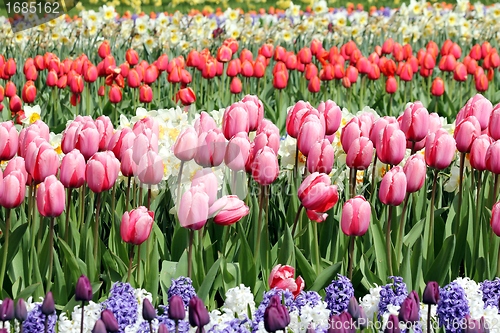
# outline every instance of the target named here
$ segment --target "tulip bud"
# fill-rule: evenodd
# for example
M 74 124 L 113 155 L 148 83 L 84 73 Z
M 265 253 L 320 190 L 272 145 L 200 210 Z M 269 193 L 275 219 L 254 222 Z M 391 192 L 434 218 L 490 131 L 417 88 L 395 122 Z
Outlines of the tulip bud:
M 192 88 L 190 87 L 186 87 L 188 88 L 183 88 L 178 91 L 176 95 L 176 101 L 180 100 L 183 105 L 186 106 L 193 104 L 196 100 L 196 96 Z
M 207 222 L 209 210 L 209 195 L 205 191 L 205 187 L 202 183 L 201 185 L 193 186 L 183 194 L 179 203 L 178 214 L 179 223 L 182 227 L 197 230 L 201 229 Z
M 202 328 L 210 322 L 210 318 L 207 310 L 201 299 L 195 296 L 190 299 L 189 304 L 189 322 L 192 327 Z
M 396 165 L 400 163 L 403 159 L 406 151 L 406 137 L 403 131 L 400 130 L 397 122 L 392 124 L 388 124 L 382 131 L 379 138 L 379 142 L 376 144 L 376 148 L 377 155 L 380 161 L 387 164 Z
M 47 316 L 51 315 L 55 313 L 55 306 L 54 299 L 52 294 L 53 293 L 49 291 L 46 295 L 42 303 L 41 309 L 42 313 L 43 314 Z
M 472 144 L 470 154 L 470 163 L 472 167 L 477 170 L 482 171 L 486 170 L 486 154 L 489 147 L 493 142 L 493 139 L 486 134 L 483 134 L 475 139 Z
M 413 103 L 408 103 L 402 116 L 401 125 L 401 130 L 406 134 L 406 139 L 410 141 L 417 142 L 425 138 L 428 132 L 429 128 L 429 114 L 427 110 L 420 101 Z
M 310 173 L 318 172 L 328 174 L 330 173 L 333 167 L 334 159 L 334 148 L 326 138 L 322 140 L 317 142 L 312 146 L 308 156 L 307 163 L 307 168 Z
M 271 299 L 269 304 L 264 313 L 264 324 L 266 331 L 271 332 L 275 332 L 279 330 L 285 330 L 290 323 L 290 317 L 286 306 L 281 305 L 280 298 L 277 294 L 271 298 Z
M 56 217 L 62 214 L 65 208 L 65 192 L 63 184 L 53 175 L 50 175 L 40 184 L 36 192 L 36 197 L 37 207 L 41 215 L 47 217 Z
M 249 132 L 249 115 L 244 103 L 240 102 L 233 104 L 226 109 L 223 116 L 222 123 L 222 130 L 226 139 L 229 140 L 235 135 L 240 132 Z
M 391 314 L 389 317 L 388 321 L 384 330 L 384 333 L 401 333 L 401 329 L 400 329 L 398 316 Z
M 436 168 L 441 170 L 447 168 L 451 163 L 455 154 L 456 148 L 456 143 L 452 136 L 445 131 L 445 130 L 441 128 L 433 133 L 429 133 L 426 140 L 425 153 L 425 159 L 428 166 Z
M 151 103 L 151 102 L 153 99 L 153 92 L 150 86 L 146 84 L 144 84 L 140 86 L 139 93 L 139 101 L 142 103 Z
M 25 301 L 23 300 L 25 299 L 20 298 L 17 302 L 14 309 L 14 313 L 15 319 L 22 323 L 23 322 L 27 319 L 28 315 Z
M 419 319 L 419 305 L 413 298 L 409 297 L 407 297 L 403 302 L 401 305 L 399 312 L 399 320 L 405 323 L 412 324 L 416 323 Z
M 78 301 L 82 301 L 83 302 L 92 300 L 93 295 L 92 288 L 92 287 L 88 278 L 84 275 L 82 275 L 78 280 L 76 286 L 75 295 L 75 299 L 78 303 Z
M 245 166 L 248 161 L 250 153 L 250 142 L 247 133 L 243 132 L 240 132 L 233 137 L 229 142 L 227 146 L 225 154 L 224 159 L 225 164 L 232 170 L 236 171 L 240 171 L 245 170 Z M 261 134 L 265 136 L 264 132 Z
M 5 298 L 0 306 L 0 320 L 4 322 L 7 321 L 13 320 L 15 316 L 14 305 L 14 301 L 10 298 Z
M 365 137 L 359 137 L 353 141 L 349 148 L 346 159 L 346 163 L 349 168 L 353 168 L 359 170 L 364 170 L 368 168 L 373 158 L 373 149 L 374 149 L 372 141 Z
M 380 186 L 379 193 L 379 197 L 380 201 L 386 205 L 396 206 L 400 205 L 403 201 L 406 195 L 407 179 L 402 167 L 396 166 L 386 173 L 383 178 Z
M 326 212 L 336 204 L 338 200 L 338 193 L 336 185 L 331 185 L 331 180 L 328 175 L 315 172 L 304 179 L 298 190 L 298 196 L 303 206 L 307 209 L 319 212 Z
M 269 185 L 275 181 L 279 174 L 279 169 L 278 160 L 275 152 L 270 148 L 266 146 L 258 151 L 255 156 L 251 167 L 252 171 L 252 176 L 256 182 L 262 185 Z
M 361 236 L 365 234 L 369 226 L 370 221 L 371 217 L 371 207 L 370 205 L 363 196 L 357 196 L 350 199 L 344 204 L 342 212 L 341 223 L 341 228 L 344 234 L 348 236 Z M 352 313 L 350 314 L 355 317 Z
M 456 141 L 456 146 L 459 151 L 463 153 L 469 153 L 471 149 L 472 143 L 477 137 L 481 135 L 481 128 L 479 122 L 475 116 L 469 116 L 461 121 L 456 127 L 454 133 L 454 138 Z
M 98 319 L 96 322 L 92 331 L 92 333 L 107 333 L 107 329 L 105 324 L 102 319 Z
M 145 298 L 143 302 L 142 314 L 144 321 L 145 319 L 148 323 L 149 322 L 153 321 L 156 317 L 156 311 L 152 304 L 148 298 Z
M 193 127 L 188 127 L 178 136 L 173 148 L 174 154 L 179 160 L 184 161 L 188 161 L 194 158 L 196 151 L 198 140 L 198 136 L 196 132 Z
M 431 94 L 438 97 L 444 94 L 445 88 L 444 81 L 440 78 L 438 77 L 434 79 L 431 86 Z
M 421 189 L 425 181 L 427 168 L 425 163 L 424 158 L 421 154 L 417 154 L 411 156 L 406 162 L 403 169 L 407 179 L 407 185 L 406 192 L 411 193 L 416 192 Z
M 360 308 L 359 304 L 356 299 L 356 297 L 352 296 L 349 300 L 348 306 L 347 310 L 353 319 L 356 320 L 359 318 L 360 312 Z
M 394 76 L 387 77 L 385 89 L 388 94 L 393 94 L 397 91 L 398 85 L 397 81 Z
M 500 174 L 500 140 L 493 142 L 488 148 L 486 152 L 485 161 L 487 170 L 495 174 Z
M 169 300 L 168 315 L 169 318 L 175 321 L 177 321 L 184 320 L 186 312 L 184 307 L 184 303 L 181 297 L 177 295 L 173 295 Z
M 491 228 L 492 226 L 492 230 L 499 238 L 500 236 L 500 202 L 496 202 L 498 203 L 495 203 L 492 209 L 492 214 L 490 222 Z
M 242 89 L 242 84 L 241 80 L 237 77 L 233 77 L 230 84 L 230 92 L 233 94 L 237 94 L 241 93 Z
M 422 302 L 425 304 L 432 305 L 437 305 L 440 297 L 439 290 L 439 286 L 437 282 L 433 281 L 429 281 L 426 286 L 424 290 L 422 298 Z
M 122 90 L 117 85 L 113 84 L 110 89 L 108 94 L 110 102 L 114 104 L 115 104 L 119 103 L 122 99 Z
M 119 325 L 112 311 L 108 309 L 102 311 L 100 321 L 101 319 L 105 326 L 106 331 L 115 332 L 119 331 Z
M 123 241 L 135 245 L 139 245 L 147 240 L 151 232 L 153 226 L 154 220 L 154 213 L 143 206 L 137 208 L 123 214 L 121 221 L 120 230 L 120 234 Z

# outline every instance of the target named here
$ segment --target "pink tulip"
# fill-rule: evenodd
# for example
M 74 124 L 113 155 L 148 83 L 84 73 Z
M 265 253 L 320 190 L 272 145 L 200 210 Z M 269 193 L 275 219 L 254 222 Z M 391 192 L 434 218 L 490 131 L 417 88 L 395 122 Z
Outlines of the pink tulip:
M 318 212 L 326 212 L 336 204 L 338 200 L 338 193 L 336 185 L 331 185 L 331 181 L 328 175 L 316 172 L 305 178 L 298 190 L 298 196 L 303 206 L 309 210 L 314 210 Z
M 78 149 L 74 149 L 63 157 L 60 168 L 60 180 L 63 185 L 67 188 L 79 188 L 84 184 L 85 180 L 85 174 L 86 164 L 84 156 L 83 156 Z
M 120 234 L 123 241 L 130 244 L 135 245 L 140 245 L 146 241 L 149 237 L 153 227 L 154 219 L 154 212 L 150 211 L 144 206 L 141 206 L 136 209 L 124 213 L 121 220 L 120 230 Z
M 328 214 L 322 212 L 318 212 L 314 210 L 306 210 L 306 214 L 310 220 L 316 222 L 320 223 L 325 221 L 328 216 Z
M 121 160 L 124 152 L 128 149 L 132 147 L 136 136 L 134 132 L 128 127 L 124 127 L 124 128 L 115 132 L 109 141 L 108 150 L 112 151 L 117 159 Z
M 228 107 L 224 112 L 222 123 L 222 130 L 226 139 L 228 140 L 238 133 L 242 132 L 249 133 L 249 117 L 248 112 L 246 108 L 246 104 L 241 102 L 237 102 Z
M 302 123 L 302 119 L 303 115 L 314 108 L 307 102 L 299 101 L 288 111 L 286 122 L 286 126 L 287 134 L 294 138 L 297 138 Z
M 373 125 L 370 132 L 369 137 L 373 144 L 374 144 L 374 148 L 378 148 L 375 146 L 380 142 L 383 131 L 388 124 L 397 122 L 397 118 L 385 116 L 376 120 Z
M 18 171 L 22 173 L 26 181 L 24 182 L 28 182 L 29 177 L 28 173 L 26 169 L 25 159 L 22 157 L 16 156 L 8 162 L 3 175 L 4 177 L 14 171 Z
M 456 147 L 456 143 L 452 136 L 447 132 L 443 129 L 439 129 L 434 133 L 429 134 L 426 140 L 425 152 L 425 156 L 426 164 L 431 167 L 441 170 L 447 168 L 451 163 L 455 155 Z
M 176 141 L 173 147 L 174 154 L 179 160 L 184 161 L 189 161 L 193 159 L 195 155 L 198 141 L 198 136 L 194 128 L 195 127 L 188 127 L 178 136 Z
M 111 189 L 115 183 L 120 169 L 120 164 L 112 152 L 108 151 L 103 152 L 98 152 L 91 157 L 87 163 L 85 177 L 89 188 L 95 193 L 99 193 Z
M 500 138 L 500 103 L 493 108 L 490 118 L 488 127 L 490 136 L 495 140 L 499 140 Z
M 477 170 L 482 171 L 486 170 L 486 154 L 489 147 L 493 142 L 493 139 L 486 134 L 483 134 L 475 139 L 471 146 L 470 157 L 470 163 L 472 167 Z
M 416 192 L 421 189 L 425 181 L 426 175 L 427 167 L 425 163 L 424 158 L 421 154 L 417 154 L 411 156 L 406 162 L 403 169 L 407 179 L 407 185 L 406 192 L 411 193 Z
M 405 198 L 407 185 L 407 179 L 402 167 L 396 166 L 386 173 L 383 178 L 380 186 L 379 193 L 379 198 L 382 203 L 386 205 L 397 206 L 401 204 Z
M 79 150 L 85 158 L 87 160 L 99 150 L 100 138 L 99 133 L 95 124 L 93 121 L 86 121 L 83 125 L 78 133 L 75 143 L 75 148 Z
M 272 270 L 268 279 L 269 288 L 271 289 L 278 288 L 276 289 L 286 290 L 290 291 L 295 297 L 303 290 L 304 286 L 304 280 L 300 276 L 295 279 L 295 269 L 291 266 L 287 265 L 283 265 L 277 264 Z
M 269 185 L 275 181 L 278 176 L 279 172 L 279 168 L 277 156 L 272 149 L 267 146 L 260 150 L 256 153 L 251 166 L 252 172 L 252 176 L 257 183 L 264 186 Z
M 475 116 L 478 121 L 480 125 L 481 131 L 487 128 L 489 123 L 493 107 L 490 101 L 480 94 L 477 94 L 471 98 L 467 102 L 457 115 L 456 120 L 456 124 L 458 124 L 464 119 L 470 116 Z
M 258 151 L 266 146 L 272 149 L 275 154 L 278 154 L 280 143 L 280 136 L 273 131 L 266 131 L 268 132 L 261 131 L 263 132 L 258 132 L 258 133 L 254 139 L 255 147 L 255 151 Z
M 330 100 L 325 101 L 327 102 L 320 102 L 317 109 L 320 113 L 325 119 L 325 134 L 330 135 L 334 134 L 338 129 L 340 125 L 342 118 L 342 113 L 340 107 L 334 102 Z
M 196 186 L 193 186 L 183 194 L 179 204 L 178 213 L 178 217 L 181 227 L 188 228 L 194 230 L 200 230 L 206 223 L 208 218 L 209 208 L 209 197 L 204 189 L 204 185 L 200 185 Z
M 138 165 L 144 154 L 148 151 L 152 151 L 158 154 L 158 137 L 149 129 L 144 129 L 143 131 L 136 135 L 132 147 L 133 155 L 132 155 L 134 162 Z
M 486 169 L 491 172 L 495 174 L 500 174 L 500 140 L 497 140 L 491 144 L 487 150 L 485 158 Z
M 207 112 L 203 111 L 197 119 L 195 120 L 194 127 L 198 135 L 199 135 L 203 132 L 207 132 L 209 131 L 217 128 L 215 121 Z
M 245 216 L 249 214 L 249 207 L 241 200 L 235 195 L 229 195 L 221 198 L 214 202 L 210 207 L 209 212 L 209 216 L 214 216 L 214 222 L 220 225 L 225 226 L 233 224 L 238 221 Z
M 256 134 L 264 133 L 269 137 L 273 134 L 274 134 L 279 137 L 280 136 L 280 132 L 277 126 L 271 121 L 267 119 L 263 119 L 257 130 Z
M 248 112 L 249 126 L 249 131 L 254 131 L 258 129 L 261 123 L 264 118 L 264 107 L 262 102 L 257 96 L 251 95 L 246 95 L 242 100 L 243 103 L 245 103 Z
M 219 129 L 214 129 L 207 132 L 203 132 L 199 135 L 198 140 L 197 149 L 196 153 L 194 157 L 195 162 L 201 166 L 206 167 L 210 167 L 219 166 L 223 161 L 226 148 L 226 141 L 224 136 Z
M 426 136 L 429 130 L 429 114 L 427 110 L 420 101 L 413 103 L 408 103 L 402 117 L 401 122 L 401 130 L 405 133 L 407 141 L 417 142 L 423 140 Z
M 347 153 L 352 143 L 362 135 L 361 132 L 361 121 L 356 117 L 354 118 L 353 118 L 342 128 L 341 135 L 340 139 L 342 147 L 345 153 Z
M 95 124 L 99 134 L 99 151 L 104 151 L 108 149 L 109 143 L 114 133 L 114 130 L 113 125 L 109 117 L 102 115 L 104 116 L 100 116 L 95 120 Z
M 209 198 L 209 205 L 211 206 L 217 199 L 218 186 L 218 181 L 217 177 L 211 168 L 203 168 L 205 169 L 198 170 L 195 174 L 192 181 L 191 186 L 203 185 L 204 191 L 208 194 Z
M 37 138 L 41 137 L 47 141 L 49 140 L 49 130 L 46 124 L 40 121 L 38 121 L 21 130 L 19 136 L 18 155 L 22 157 L 26 157 L 26 151 L 30 143 Z
M 371 217 L 371 207 L 370 205 L 363 196 L 356 196 L 350 199 L 344 204 L 342 212 L 341 223 L 341 228 L 344 234 L 348 236 L 363 236 L 368 229 Z
M 132 148 L 129 148 L 123 153 L 122 158 L 120 165 L 120 170 L 125 177 L 131 177 L 138 173 L 136 172 L 137 167 L 136 163 L 133 160 L 133 152 Z
M 0 160 L 4 161 L 9 160 L 18 152 L 19 138 L 18 133 L 12 121 L 5 122 L 0 122 Z
M 490 224 L 494 233 L 499 237 L 500 237 L 500 202 L 498 202 L 494 204 L 492 208 L 492 214 L 490 222 Z
M 0 193 L 0 205 L 8 209 L 16 208 L 22 203 L 25 197 L 26 185 L 26 178 L 22 171 L 18 170 L 14 170 L 8 173 L 4 173 L 3 178 L 1 186 L 2 190 Z
M 369 137 L 370 133 L 375 121 L 375 117 L 373 113 L 369 112 L 364 112 L 357 117 L 360 121 L 361 136 Z
M 406 151 L 406 138 L 404 133 L 399 129 L 399 125 L 396 123 L 390 124 L 385 127 L 381 134 L 380 139 L 376 146 L 378 150 L 376 150 L 378 158 L 381 162 L 392 165 L 396 165 L 400 163 L 403 159 Z
M 54 175 L 50 175 L 41 183 L 37 189 L 36 195 L 37 207 L 39 212 L 42 216 L 49 217 L 56 217 L 62 214 L 65 208 L 65 190 L 63 185 Z
M 140 182 L 144 184 L 151 185 L 155 185 L 159 184 L 162 180 L 164 172 L 164 165 L 162 160 L 160 156 L 156 152 L 152 150 L 148 150 L 144 155 L 144 152 L 136 168 L 136 174 Z
M 145 130 L 148 130 L 152 133 L 158 137 L 159 135 L 159 125 L 158 121 L 154 118 L 149 116 L 145 116 L 147 117 L 142 118 L 135 123 L 133 127 L 133 131 L 136 135 L 136 136 L 140 134 L 140 133 L 144 133 Z M 152 134 L 147 134 L 148 138 L 150 138 Z
M 351 143 L 348 153 L 347 151 L 346 163 L 349 168 L 353 168 L 359 170 L 364 170 L 368 168 L 372 161 L 373 157 L 373 149 L 374 149 L 372 141 L 365 137 L 360 137 L 356 139 Z
M 318 117 L 309 117 L 307 121 L 303 122 L 298 134 L 297 139 L 297 145 L 299 150 L 303 155 L 307 157 L 313 145 L 320 140 L 324 139 L 325 135 L 324 127 L 322 125 Z
M 334 149 L 330 142 L 326 138 L 315 143 L 312 147 L 309 153 L 307 160 L 307 168 L 310 173 L 318 172 L 328 174 L 330 173 L 333 167 L 334 159 Z
M 225 154 L 224 161 L 228 168 L 234 171 L 241 171 L 245 170 L 245 166 L 249 158 L 250 152 L 250 142 L 246 133 L 240 132 L 231 139 L 227 145 Z M 266 135 L 263 132 L 262 135 Z
M 43 182 L 45 178 L 51 175 L 56 175 L 59 167 L 59 158 L 56 152 L 51 145 L 42 138 L 38 138 L 31 142 L 28 146 L 25 157 L 26 167 L 27 170 L 37 184 Z
M 469 153 L 473 142 L 477 137 L 481 135 L 481 128 L 479 122 L 475 116 L 469 116 L 461 121 L 456 127 L 454 133 L 454 138 L 456 141 L 456 146 L 459 151 L 463 153 Z

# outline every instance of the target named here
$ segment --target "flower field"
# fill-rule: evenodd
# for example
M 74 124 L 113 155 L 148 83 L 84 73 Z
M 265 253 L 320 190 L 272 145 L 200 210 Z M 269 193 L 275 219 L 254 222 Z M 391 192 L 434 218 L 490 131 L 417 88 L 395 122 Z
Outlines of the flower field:
M 284 12 L 245 13 L 231 9 L 216 13 L 120 15 L 110 5 L 43 22 L 28 15 L 0 19 L 0 207 L 0 271 L 2 332 L 351 332 L 363 330 L 397 333 L 403 331 L 500 332 L 500 149 L 499 6 L 459 1 L 455 6 L 411 1 L 397 9 L 330 9 L 325 1 L 317 1 L 305 10 L 291 3 Z

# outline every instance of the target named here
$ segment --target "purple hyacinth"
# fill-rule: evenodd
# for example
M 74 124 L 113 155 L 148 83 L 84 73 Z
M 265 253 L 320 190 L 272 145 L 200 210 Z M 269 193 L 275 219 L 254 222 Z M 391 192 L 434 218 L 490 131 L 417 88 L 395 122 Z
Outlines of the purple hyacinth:
M 380 294 L 380 299 L 378 307 L 378 315 L 379 321 L 383 314 L 387 312 L 387 308 L 389 304 L 397 306 L 400 306 L 408 294 L 406 285 L 403 281 L 402 277 L 395 276 L 391 276 L 388 278 L 393 280 L 393 282 L 381 287 Z
M 293 294 L 289 291 L 276 288 L 274 288 L 269 291 L 264 293 L 263 298 L 259 306 L 255 312 L 253 316 L 253 330 L 257 330 L 259 323 L 263 321 L 264 315 L 265 310 L 269 304 L 271 299 L 274 295 L 278 295 L 282 298 L 284 298 L 284 304 L 288 309 L 290 311 L 294 304 L 294 298 Z
M 196 296 L 196 291 L 192 285 L 192 281 L 190 278 L 181 276 L 177 279 L 173 279 L 171 284 L 168 290 L 168 299 L 175 295 L 177 295 L 181 297 L 184 303 L 185 307 L 187 307 L 191 298 Z
M 325 300 L 327 304 L 327 308 L 331 311 L 329 315 L 337 315 L 347 310 L 349 300 L 354 294 L 354 289 L 350 280 L 346 277 L 342 275 L 338 274 L 337 279 L 332 281 L 332 282 L 329 286 L 325 288 L 326 293 Z
M 158 310 L 158 314 L 157 318 L 160 324 L 163 323 L 167 328 L 169 332 L 175 332 L 175 321 L 169 318 L 168 315 L 168 306 L 162 305 L 160 305 Z M 187 316 L 186 319 L 181 321 L 179 321 L 179 333 L 188 333 L 190 328 L 189 322 L 187 320 Z M 145 332 L 149 332 L 149 327 L 144 331 Z
M 496 277 L 495 280 L 489 281 L 491 280 L 486 280 L 480 284 L 480 288 L 482 292 L 483 296 L 482 299 L 484 302 L 484 308 L 490 306 L 499 308 L 498 307 L 500 295 L 500 278 Z
M 102 303 L 104 309 L 108 309 L 112 311 L 119 325 L 119 333 L 124 333 L 126 327 L 135 323 L 137 319 L 137 313 L 138 303 L 134 294 L 134 290 L 129 283 L 116 282 L 112 287 L 110 291 L 110 297 L 106 301 Z
M 302 291 L 297 296 L 294 301 L 294 303 L 291 308 L 290 311 L 298 310 L 300 315 L 301 313 L 301 308 L 307 305 L 313 307 L 320 303 L 322 300 L 321 296 L 316 292 L 314 291 L 308 291 L 306 292 Z
M 469 308 L 468 303 L 464 289 L 456 282 L 453 282 L 440 289 L 440 299 L 438 303 L 437 312 L 440 326 L 444 326 L 446 332 L 456 333 L 461 331 L 461 324 L 467 314 L 469 314 Z
M 41 304 L 37 304 L 32 311 L 28 312 L 28 318 L 24 321 L 23 325 L 23 329 L 22 333 L 37 333 L 44 332 L 45 319 L 46 317 L 41 310 Z M 50 316 L 49 315 L 48 328 L 48 332 L 52 333 L 55 332 L 55 328 L 57 319 L 57 315 L 55 314 Z
M 231 320 L 232 321 L 226 322 L 223 326 L 218 324 L 214 325 L 211 329 L 206 332 L 209 333 L 248 333 L 252 332 L 248 329 L 248 325 L 249 321 L 245 316 L 243 319 L 236 318 Z

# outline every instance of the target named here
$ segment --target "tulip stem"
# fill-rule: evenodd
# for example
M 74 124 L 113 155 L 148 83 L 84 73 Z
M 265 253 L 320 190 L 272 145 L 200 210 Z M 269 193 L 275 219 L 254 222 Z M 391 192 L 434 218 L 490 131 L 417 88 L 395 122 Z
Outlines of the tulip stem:
M 293 225 L 292 232 L 292 238 L 294 238 L 295 232 L 297 226 L 301 211 L 302 211 L 303 207 L 303 206 L 301 203 L 300 205 L 297 212 Z
M 298 144 L 296 143 L 295 160 L 294 167 L 294 171 L 293 175 L 295 179 L 298 175 L 298 159 L 299 153 Z
M 151 200 L 152 192 L 150 184 L 148 187 L 147 200 L 147 207 L 148 211 L 150 210 Z
M 429 232 L 428 245 L 427 258 L 426 258 L 428 263 L 430 262 L 431 256 L 430 252 L 433 247 L 433 240 L 434 218 L 434 214 L 435 194 L 436 190 L 437 180 L 439 174 L 439 170 L 435 168 L 435 175 L 433 181 L 431 197 L 430 217 Z
M 500 174 L 496 174 L 495 176 L 494 187 L 493 204 L 494 203 L 497 201 L 498 193 L 500 182 Z
M 69 219 L 71 204 L 72 190 L 73 189 L 69 188 L 67 190 L 67 201 L 66 205 L 65 232 L 64 240 L 67 244 L 68 243 L 69 229 Z
M 409 193 L 406 193 L 406 196 L 404 202 L 403 209 L 400 222 L 399 229 L 399 236 L 397 240 L 397 247 L 398 251 L 397 256 L 397 265 L 400 265 L 401 263 L 402 250 L 404 233 L 405 227 L 405 220 L 409 199 Z
M 84 311 L 85 303 L 86 302 L 82 301 L 82 307 L 81 318 L 80 333 L 83 333 L 84 323 Z
M 194 230 L 190 228 L 189 235 L 188 256 L 188 277 L 191 278 L 192 274 L 192 251 L 194 236 Z
M 475 211 L 474 224 L 474 228 L 475 228 L 473 236 L 476 241 L 475 244 L 475 256 L 473 257 L 479 257 L 480 240 L 481 222 L 480 209 L 476 209 Z M 478 170 L 477 190 L 476 197 L 476 203 L 478 207 L 482 207 L 481 193 L 482 179 L 482 171 Z M 485 240 L 483 240 L 483 245 L 485 242 Z
M 371 194 L 372 196 L 374 195 L 375 185 L 375 179 L 376 169 L 377 159 L 377 155 L 375 154 L 372 170 L 371 190 Z
M 96 259 L 99 258 L 98 253 L 98 243 L 99 245 L 98 238 L 99 220 L 101 201 L 101 193 L 97 193 L 96 196 L 96 202 L 97 200 L 96 207 L 96 214 L 94 228 L 94 252 L 93 252 Z
M 150 332 L 153 333 L 153 330 L 152 321 L 149 321 Z
M 130 196 L 130 190 L 131 180 L 131 176 L 128 176 L 127 183 L 126 197 L 125 204 L 125 211 L 128 211 L 128 208 Z
M 141 245 L 138 245 L 138 249 L 137 254 L 138 258 L 137 263 L 136 277 L 136 281 L 137 287 L 140 287 L 141 285 L 140 280 L 140 276 L 141 258 Z
M 432 333 L 431 330 L 431 310 L 432 304 L 428 304 L 428 308 L 427 321 L 427 333 Z
M 45 315 L 44 328 L 44 333 L 48 333 L 48 324 L 49 316 Z
M 139 184 L 139 189 L 138 202 L 138 206 L 142 206 L 143 200 L 143 189 L 142 184 Z
M 54 217 L 50 218 L 49 239 L 49 271 L 48 275 L 47 288 L 46 292 L 49 292 L 51 288 L 52 284 L 51 280 L 52 280 L 53 263 L 54 247 L 53 249 L 54 243 Z
M 455 224 L 455 235 L 458 235 L 460 221 L 461 219 L 461 212 L 463 192 L 463 181 L 464 175 L 465 157 L 465 153 L 461 153 L 460 156 L 459 180 L 459 190 L 458 197 L 459 195 L 458 202 L 458 212 L 457 216 L 458 218 Z
M 356 186 L 357 171 L 356 168 L 353 168 L 349 171 L 351 172 L 350 179 L 350 198 L 352 198 L 355 196 Z
M 388 205 L 387 223 L 386 230 L 386 242 L 387 262 L 389 267 L 389 271 L 391 276 L 393 275 L 392 262 L 392 254 L 391 247 L 392 243 L 391 238 L 391 227 L 392 213 L 393 207 L 390 205 Z
M 255 246 L 255 262 L 257 263 L 258 257 L 259 259 L 260 249 L 261 245 L 260 245 L 262 229 L 262 221 L 264 197 L 264 191 L 265 187 L 261 185 L 260 189 L 259 208 L 258 220 L 257 235 Z
M 5 240 L 2 247 L 3 255 L 0 274 L 0 287 L 3 295 L 3 291 L 4 283 L 3 285 L 5 274 L 6 276 L 6 268 L 8 251 L 9 243 L 10 230 L 11 218 L 11 209 L 7 209 L 6 212 L 6 224 L 4 232 L 5 232 L 4 238 Z
M 348 268 L 349 280 L 353 281 L 352 280 L 353 272 L 353 263 L 354 257 L 353 259 L 354 250 L 354 246 L 355 236 L 350 236 L 349 255 L 349 261 Z
M 132 267 L 134 255 L 134 246 L 131 246 L 129 253 L 129 264 L 128 269 L 127 282 L 130 283 Z
M 85 184 L 81 187 L 80 194 L 80 214 L 79 229 L 81 232 L 81 228 L 83 224 L 84 219 L 84 215 L 85 197 Z

